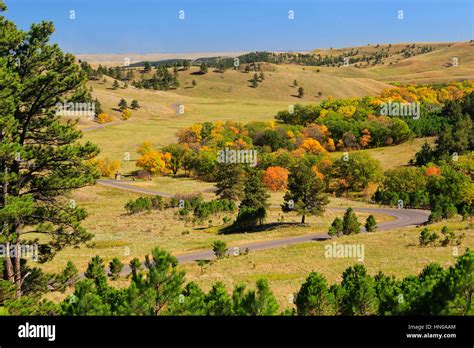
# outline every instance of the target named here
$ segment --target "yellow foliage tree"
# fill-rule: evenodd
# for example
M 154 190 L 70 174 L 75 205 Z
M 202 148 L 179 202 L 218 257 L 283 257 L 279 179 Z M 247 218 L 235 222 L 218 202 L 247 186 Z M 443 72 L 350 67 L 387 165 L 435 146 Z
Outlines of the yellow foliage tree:
M 315 154 L 323 153 L 327 152 L 325 150 L 317 140 L 311 138 L 307 138 L 301 145 L 300 148 L 306 151 L 307 152 Z
M 113 117 L 105 113 L 102 113 L 97 116 L 97 121 L 99 124 L 103 124 L 108 123 L 113 121 Z
M 136 163 L 137 166 L 154 174 L 157 173 L 161 173 L 165 172 L 167 161 L 171 160 L 171 156 L 168 152 L 164 154 L 158 151 L 149 151 L 144 154 L 140 157 L 138 159 Z
M 126 109 L 122 111 L 122 115 L 121 116 L 123 120 L 127 120 L 131 117 L 132 113 L 129 109 Z
M 105 158 L 101 159 L 94 159 L 92 162 L 94 163 L 98 170 L 102 177 L 109 177 L 120 169 L 120 161 L 116 160 L 111 160 L 108 158 Z

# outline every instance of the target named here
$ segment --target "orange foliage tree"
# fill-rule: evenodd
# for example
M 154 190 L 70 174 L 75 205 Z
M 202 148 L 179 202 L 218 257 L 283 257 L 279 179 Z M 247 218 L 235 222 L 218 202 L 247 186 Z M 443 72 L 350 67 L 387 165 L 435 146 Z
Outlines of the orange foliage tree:
M 263 174 L 262 179 L 264 184 L 269 190 L 276 191 L 283 190 L 287 187 L 289 171 L 285 168 L 278 166 L 269 167 Z

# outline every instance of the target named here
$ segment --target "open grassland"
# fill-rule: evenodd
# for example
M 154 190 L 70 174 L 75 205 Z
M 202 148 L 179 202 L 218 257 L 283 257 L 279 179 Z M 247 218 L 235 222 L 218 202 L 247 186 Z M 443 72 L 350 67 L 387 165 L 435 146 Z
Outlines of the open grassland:
M 213 217 L 211 224 L 207 220 L 201 224 L 194 225 L 181 220 L 176 215 L 177 209 L 127 215 L 124 205 L 129 200 L 141 196 L 137 194 L 97 185 L 79 190 L 72 195 L 78 205 L 86 209 L 89 215 L 82 225 L 96 235 L 90 247 L 68 248 L 60 252 L 52 261 L 45 264 L 44 269 L 50 271 L 57 271 L 64 267 L 68 260 L 73 260 L 80 270 L 85 270 L 87 264 L 93 256 L 100 255 L 108 262 L 115 257 L 119 257 L 125 264 L 135 257 L 143 258 L 153 248 L 158 246 L 167 250 L 176 255 L 199 250 L 210 249 L 214 240 L 222 240 L 232 245 L 241 245 L 254 242 L 317 233 L 326 233 L 329 226 L 336 216 L 342 217 L 344 211 L 328 211 L 321 217 L 308 217 L 309 224 L 304 226 L 299 225 L 300 217 L 295 214 L 284 214 L 276 207 L 270 208 L 267 222 L 277 222 L 284 215 L 284 224 L 270 228 L 264 231 L 251 233 L 240 233 L 223 235 L 218 232 L 223 226 L 222 215 Z M 334 206 L 351 206 L 352 202 L 336 198 Z M 375 214 L 376 220 L 380 222 L 391 220 L 390 216 Z M 357 213 L 359 220 L 363 222 L 369 214 L 365 213 Z M 283 201 L 278 199 L 280 194 L 276 194 L 271 203 L 279 204 Z M 359 202 L 357 206 L 370 206 Z M 162 185 L 163 191 L 168 190 Z M 170 183 L 170 187 L 176 184 Z
M 355 152 L 363 152 L 368 154 L 373 158 L 379 161 L 383 169 L 386 170 L 401 166 L 407 165 L 410 160 L 415 158 L 415 154 L 418 152 L 425 141 L 432 145 L 433 145 L 436 137 L 428 137 L 424 138 L 415 138 L 399 145 L 382 147 L 370 149 L 360 150 Z M 339 151 L 330 153 L 332 159 L 336 159 L 342 157 L 344 153 Z
M 274 249 L 261 251 L 215 261 L 204 268 L 203 273 L 197 264 L 187 264 L 183 266 L 187 273 L 187 280 L 196 282 L 207 291 L 214 282 L 221 281 L 230 289 L 236 284 L 243 283 L 251 287 L 255 287 L 255 281 L 259 278 L 268 279 L 270 286 L 282 308 L 292 308 L 287 298 L 297 291 L 309 273 L 313 271 L 323 274 L 330 284 L 341 281 L 342 272 L 347 268 L 359 262 L 356 258 L 325 258 L 325 246 L 334 242 L 338 244 L 359 244 L 364 246 L 364 264 L 370 274 L 374 275 L 380 271 L 398 278 L 418 273 L 429 263 L 436 262 L 445 267 L 452 265 L 455 261 L 454 255 L 463 253 L 467 247 L 473 248 L 474 244 L 474 234 L 471 223 L 454 220 L 430 225 L 429 229 L 439 232 L 444 224 L 457 233 L 465 233 L 465 238 L 461 245 L 455 249 L 451 246 L 447 247 L 418 247 L 419 228 L 412 227 L 395 230 L 348 236 L 322 242 L 311 242 Z

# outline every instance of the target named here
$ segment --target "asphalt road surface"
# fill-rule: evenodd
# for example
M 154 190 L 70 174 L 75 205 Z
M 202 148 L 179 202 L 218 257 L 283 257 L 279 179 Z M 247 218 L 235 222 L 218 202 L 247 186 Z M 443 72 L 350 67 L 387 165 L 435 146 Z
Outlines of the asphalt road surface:
M 378 223 L 377 230 L 381 231 L 421 224 L 427 221 L 431 211 L 424 210 L 381 208 L 375 207 L 373 208 L 352 208 L 357 212 L 362 212 L 376 214 L 383 214 L 391 216 L 395 218 L 394 220 Z M 306 242 L 326 240 L 330 238 L 327 233 L 319 233 L 317 234 L 310 234 L 302 236 L 284 238 L 241 245 L 237 247 L 231 246 L 228 247 L 228 255 L 232 256 L 247 251 L 255 251 L 276 248 Z M 173 195 L 157 191 L 131 186 L 124 181 L 106 180 L 97 180 L 98 184 L 115 188 L 143 194 L 158 195 L 165 197 L 171 197 Z M 179 255 L 175 255 L 180 263 L 186 263 L 201 260 L 210 260 L 215 257 L 212 250 L 203 250 Z M 342 208 L 328 208 L 325 210 L 339 211 L 343 211 L 348 208 L 340 207 Z M 129 273 L 129 267 L 127 266 L 124 272 Z

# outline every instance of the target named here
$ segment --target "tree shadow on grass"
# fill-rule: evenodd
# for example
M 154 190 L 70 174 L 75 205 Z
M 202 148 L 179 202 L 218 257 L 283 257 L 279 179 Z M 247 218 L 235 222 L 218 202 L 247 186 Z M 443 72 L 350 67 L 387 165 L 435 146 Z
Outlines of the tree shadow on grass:
M 250 233 L 270 231 L 282 227 L 297 226 L 295 225 L 307 226 L 298 222 L 273 222 L 275 223 L 262 224 L 264 225 L 254 227 L 252 228 L 248 228 L 236 227 L 232 225 L 221 228 L 218 233 L 223 235 L 227 234 L 246 233 Z

